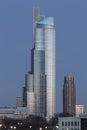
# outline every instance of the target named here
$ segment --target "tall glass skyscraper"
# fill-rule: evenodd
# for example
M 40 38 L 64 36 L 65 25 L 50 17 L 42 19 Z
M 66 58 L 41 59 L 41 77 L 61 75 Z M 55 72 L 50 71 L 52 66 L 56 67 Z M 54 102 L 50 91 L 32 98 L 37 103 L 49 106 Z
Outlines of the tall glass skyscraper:
M 31 72 L 29 72 L 26 76 L 25 85 L 27 89 L 27 107 L 29 114 L 33 114 L 38 115 L 45 116 L 49 118 L 55 113 L 55 84 L 56 86 L 55 81 L 55 34 L 54 19 L 51 17 L 46 17 L 42 15 L 40 15 L 40 11 L 38 7 L 35 7 L 33 11 L 33 47 L 31 51 Z

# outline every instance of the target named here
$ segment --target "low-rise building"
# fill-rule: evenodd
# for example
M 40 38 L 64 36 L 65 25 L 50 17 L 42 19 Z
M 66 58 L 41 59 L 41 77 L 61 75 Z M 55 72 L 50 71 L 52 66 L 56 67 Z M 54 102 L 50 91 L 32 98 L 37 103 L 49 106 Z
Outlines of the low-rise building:
M 80 129 L 81 127 L 80 118 L 78 117 L 60 117 L 59 120 L 59 130 L 82 130 Z
M 87 130 L 87 113 L 83 113 L 85 114 L 80 114 L 79 119 L 80 117 L 81 125 L 81 130 Z
M 17 97 L 16 100 L 16 107 L 23 107 L 23 101 L 22 97 Z
M 84 104 L 76 104 L 75 108 L 76 106 L 76 116 L 79 117 L 79 115 L 84 113 Z
M 27 111 L 25 107 L 18 107 L 16 108 L 0 108 L 0 119 L 8 118 L 17 119 L 23 119 L 27 117 Z

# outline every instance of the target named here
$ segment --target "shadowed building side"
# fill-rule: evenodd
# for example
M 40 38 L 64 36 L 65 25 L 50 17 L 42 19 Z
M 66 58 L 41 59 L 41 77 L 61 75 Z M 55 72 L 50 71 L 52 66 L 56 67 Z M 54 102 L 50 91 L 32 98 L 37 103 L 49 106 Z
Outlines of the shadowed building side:
M 68 75 L 64 77 L 63 93 L 63 114 L 67 116 L 75 116 L 75 112 L 76 98 L 76 93 L 74 81 L 74 77 L 70 74 L 68 74 Z

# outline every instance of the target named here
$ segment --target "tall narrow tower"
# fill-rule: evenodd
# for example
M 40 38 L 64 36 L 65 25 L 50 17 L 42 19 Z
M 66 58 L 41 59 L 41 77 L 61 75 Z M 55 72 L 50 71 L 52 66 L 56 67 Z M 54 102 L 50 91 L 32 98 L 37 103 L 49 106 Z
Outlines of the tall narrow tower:
M 76 100 L 76 94 L 74 81 L 74 77 L 70 74 L 66 75 L 68 76 L 65 76 L 64 80 L 63 91 L 63 113 L 67 115 L 68 114 L 72 116 L 76 115 L 75 114 L 75 110 Z
M 51 17 L 46 17 L 42 15 L 40 15 L 40 11 L 39 8 L 35 7 L 33 11 L 33 47 L 31 51 L 31 72 L 28 73 L 26 77 L 27 97 L 27 106 L 29 113 L 30 114 L 34 114 L 48 117 L 48 118 L 52 116 L 55 112 L 55 34 L 54 19 Z

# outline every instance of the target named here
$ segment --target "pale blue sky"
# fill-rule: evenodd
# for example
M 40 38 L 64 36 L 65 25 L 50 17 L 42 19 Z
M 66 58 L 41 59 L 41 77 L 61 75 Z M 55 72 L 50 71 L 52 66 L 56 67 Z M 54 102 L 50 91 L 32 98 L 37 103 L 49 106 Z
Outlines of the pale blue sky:
M 62 92 L 64 77 L 68 72 L 72 73 L 75 79 L 76 92 L 77 96 L 77 103 L 85 104 L 85 109 L 87 112 L 87 104 L 86 100 L 87 96 L 87 46 L 87 0 L 4 0 L 0 1 L 0 106 L 15 106 L 16 102 L 16 98 L 17 96 L 21 96 L 22 92 L 22 86 L 24 83 L 25 75 L 30 69 L 30 52 L 32 45 L 32 8 L 35 6 L 39 6 L 41 9 L 41 14 L 43 14 L 47 16 L 53 16 L 55 20 L 56 36 L 56 56 L 57 88 L 57 110 L 58 112 L 62 111 Z

